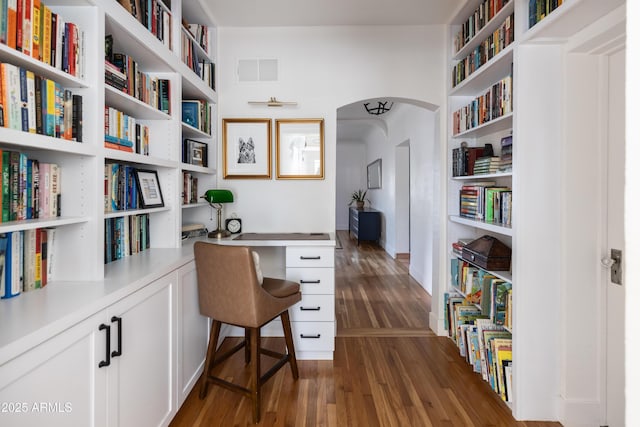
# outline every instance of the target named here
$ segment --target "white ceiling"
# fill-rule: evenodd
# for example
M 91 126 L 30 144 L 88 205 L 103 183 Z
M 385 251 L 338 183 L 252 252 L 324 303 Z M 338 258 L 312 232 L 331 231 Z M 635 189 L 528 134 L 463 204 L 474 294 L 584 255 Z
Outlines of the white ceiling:
M 449 22 L 453 14 L 465 0 L 268 0 L 207 0 L 206 6 L 218 27 L 257 26 L 319 26 L 342 25 L 410 25 L 443 24 Z

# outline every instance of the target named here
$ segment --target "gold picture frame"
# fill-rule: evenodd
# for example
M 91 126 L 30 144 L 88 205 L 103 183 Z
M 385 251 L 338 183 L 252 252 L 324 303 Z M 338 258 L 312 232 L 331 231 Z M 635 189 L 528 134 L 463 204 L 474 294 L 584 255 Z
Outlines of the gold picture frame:
M 222 121 L 223 161 L 223 179 L 271 179 L 271 119 L 253 118 L 229 118 Z
M 324 119 L 275 119 L 276 133 L 276 179 L 324 179 Z

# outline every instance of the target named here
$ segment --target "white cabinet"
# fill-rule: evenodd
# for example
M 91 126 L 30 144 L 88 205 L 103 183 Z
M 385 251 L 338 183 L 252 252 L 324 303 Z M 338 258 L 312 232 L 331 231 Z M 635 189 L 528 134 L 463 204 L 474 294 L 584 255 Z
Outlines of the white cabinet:
M 83 426 L 106 427 L 106 369 L 98 368 L 98 363 L 105 357 L 105 331 L 100 331 L 98 327 L 104 319 L 104 315 L 95 315 L 15 358 L 0 367 L 0 421 L 2 425 L 14 427 L 44 425 L 53 427 L 60 426 Z
M 177 272 L 172 272 L 126 298 L 108 309 L 106 316 L 111 326 L 111 351 L 120 351 L 121 355 L 111 358 L 111 365 L 103 368 L 108 371 L 108 426 L 132 427 L 143 426 L 161 426 L 168 425 L 176 410 L 173 399 L 174 371 L 173 345 L 174 341 L 172 297 L 173 287 L 177 282 Z M 118 319 L 122 328 L 118 331 Z
M 0 367 L 0 418 L 2 425 L 19 426 L 45 425 L 50 426 L 101 426 L 110 427 L 167 426 L 177 410 L 173 398 L 174 372 L 173 345 L 174 341 L 172 295 L 178 274 L 172 272 L 120 301 L 37 346 Z
M 195 262 L 192 261 L 178 269 L 177 304 L 177 378 L 178 407 L 182 404 L 202 373 L 207 347 L 209 332 L 209 319 L 200 314 L 198 299 L 197 279 Z
M 287 246 L 286 251 L 286 279 L 300 283 L 302 295 L 302 300 L 290 309 L 292 331 L 297 359 L 333 359 L 333 353 L 335 346 L 335 294 L 334 247 Z

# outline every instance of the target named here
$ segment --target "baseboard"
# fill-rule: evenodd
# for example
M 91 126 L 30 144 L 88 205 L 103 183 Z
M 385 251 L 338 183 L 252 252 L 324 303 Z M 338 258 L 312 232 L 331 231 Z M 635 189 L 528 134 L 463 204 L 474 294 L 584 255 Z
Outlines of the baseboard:
M 399 260 L 409 260 L 410 258 L 410 253 L 396 253 L 396 259 Z
M 448 333 L 444 326 L 444 319 L 439 319 L 436 313 L 430 311 L 429 316 L 429 328 L 433 331 L 439 336 L 448 336 Z
M 560 421 L 564 427 L 590 427 L 599 426 L 604 423 L 601 419 L 602 413 L 600 402 L 592 400 L 580 399 L 560 399 Z

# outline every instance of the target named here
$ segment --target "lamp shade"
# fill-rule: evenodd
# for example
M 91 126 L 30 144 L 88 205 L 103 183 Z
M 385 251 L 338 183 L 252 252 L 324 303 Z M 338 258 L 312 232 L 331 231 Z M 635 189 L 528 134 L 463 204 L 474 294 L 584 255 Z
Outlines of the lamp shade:
M 205 195 L 203 196 L 206 201 L 210 203 L 230 203 L 234 201 L 233 195 L 231 191 L 222 189 L 211 189 L 206 191 Z

